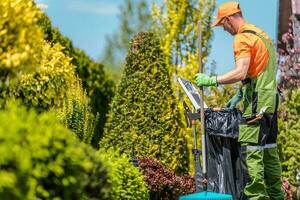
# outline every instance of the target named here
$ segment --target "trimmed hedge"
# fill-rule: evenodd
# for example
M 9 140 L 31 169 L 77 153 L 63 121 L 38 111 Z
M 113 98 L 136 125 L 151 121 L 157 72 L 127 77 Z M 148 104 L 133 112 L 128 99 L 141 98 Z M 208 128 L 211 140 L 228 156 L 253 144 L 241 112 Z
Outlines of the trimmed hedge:
M 106 148 L 115 147 L 130 156 L 131 147 L 133 146 L 137 156 L 150 156 L 158 159 L 169 168 L 181 173 L 188 171 L 188 161 L 186 141 L 185 137 L 181 131 L 183 126 L 179 111 L 175 100 L 171 75 L 167 68 L 163 54 L 159 44 L 159 40 L 151 33 L 139 33 L 133 38 L 129 52 L 126 59 L 126 63 L 123 76 L 116 95 L 113 100 L 107 122 L 105 126 L 104 135 L 99 146 Z
M 0 152 L 1 156 L 0 163 L 0 199 L 12 199 L 16 200 L 20 199 L 55 199 L 59 200 L 68 199 L 111 199 L 109 193 L 111 186 L 108 181 L 108 168 L 106 168 L 102 160 L 91 147 L 78 141 L 73 133 L 65 128 L 57 122 L 55 115 L 50 113 L 38 114 L 32 110 L 28 111 L 24 108 L 16 104 L 9 103 L 6 110 L 0 111 L 0 118 L 1 122 L 0 131 Z
M 144 177 L 141 171 L 131 163 L 129 158 L 126 156 L 110 150 L 106 153 L 103 149 L 99 151 L 100 156 L 104 158 L 108 163 L 110 171 L 109 176 L 109 180 L 112 185 L 112 188 L 110 194 L 113 200 L 122 200 L 126 199 L 129 200 L 133 200 L 138 199 L 145 200 L 149 199 L 149 194 L 148 190 L 147 185 L 144 181 Z
M 188 194 L 193 193 L 196 191 L 194 178 L 187 174 L 180 176 L 175 175 L 175 173 L 167 169 L 158 161 L 152 158 L 140 157 L 138 160 L 139 168 L 141 168 L 145 177 L 145 181 L 147 182 L 150 192 L 150 200 L 159 200 L 164 199 L 173 200 L 171 199 L 177 200 L 180 195 Z

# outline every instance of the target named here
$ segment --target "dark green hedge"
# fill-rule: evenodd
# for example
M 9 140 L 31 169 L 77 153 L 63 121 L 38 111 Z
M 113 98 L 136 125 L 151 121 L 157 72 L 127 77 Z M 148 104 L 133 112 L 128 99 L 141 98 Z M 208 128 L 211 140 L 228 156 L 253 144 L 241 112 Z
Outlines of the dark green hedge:
M 54 114 L 46 113 L 38 115 L 32 110 L 28 111 L 24 108 L 16 104 L 9 104 L 6 110 L 0 111 L 0 118 L 1 122 L 0 131 L 0 152 L 1 156 L 0 163 L 0 199 L 12 199 L 16 200 L 37 199 L 70 199 L 74 200 L 78 199 L 112 199 L 109 195 L 111 188 L 108 177 L 108 168 L 104 165 L 103 161 L 90 146 L 80 142 L 76 138 L 74 134 L 58 123 Z
M 150 156 L 162 161 L 167 167 L 179 172 L 183 172 L 187 171 L 188 161 L 185 137 L 181 131 L 182 125 L 179 111 L 176 104 L 172 83 L 172 78 L 170 73 L 166 66 L 164 56 L 159 44 L 159 40 L 151 33 L 139 33 L 133 38 L 129 52 L 126 59 L 126 63 L 123 76 L 115 96 L 112 103 L 107 122 L 105 126 L 104 135 L 99 146 L 106 148 L 117 148 L 129 155 L 132 145 L 138 156 Z

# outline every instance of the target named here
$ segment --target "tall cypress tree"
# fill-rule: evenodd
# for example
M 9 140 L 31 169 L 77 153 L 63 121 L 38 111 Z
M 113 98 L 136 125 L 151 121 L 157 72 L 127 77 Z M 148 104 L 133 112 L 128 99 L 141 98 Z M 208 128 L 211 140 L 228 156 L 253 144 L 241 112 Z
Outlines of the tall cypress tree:
M 188 167 L 188 158 L 185 138 L 182 132 L 180 131 L 182 126 L 180 114 L 177 107 L 174 95 L 171 76 L 166 64 L 158 38 L 152 33 L 147 33 L 143 32 L 137 34 L 132 40 L 128 54 L 126 58 L 126 63 L 123 75 L 117 92 L 113 100 L 106 125 L 105 125 L 103 138 L 100 143 L 100 147 L 109 148 L 111 147 L 119 149 L 123 152 L 130 154 L 132 146 L 137 156 L 147 156 L 154 157 L 162 161 L 168 167 L 179 172 L 186 172 Z

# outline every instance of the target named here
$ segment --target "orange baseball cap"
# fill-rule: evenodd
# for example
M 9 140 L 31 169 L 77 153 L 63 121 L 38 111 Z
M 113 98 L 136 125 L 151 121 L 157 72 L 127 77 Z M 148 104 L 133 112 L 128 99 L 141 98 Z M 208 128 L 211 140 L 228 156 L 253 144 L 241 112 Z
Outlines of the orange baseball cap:
M 213 24 L 214 28 L 216 26 L 219 26 L 222 19 L 225 17 L 232 15 L 236 13 L 241 12 L 239 3 L 237 2 L 226 2 L 222 4 L 221 4 L 218 9 L 217 19 L 216 20 Z

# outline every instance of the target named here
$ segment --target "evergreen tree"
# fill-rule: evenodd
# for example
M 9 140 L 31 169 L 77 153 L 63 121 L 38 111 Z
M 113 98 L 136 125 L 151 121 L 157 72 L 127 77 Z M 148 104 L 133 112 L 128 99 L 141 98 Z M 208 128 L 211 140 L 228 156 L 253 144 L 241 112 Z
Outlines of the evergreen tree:
M 152 33 L 142 33 L 136 35 L 133 39 L 126 59 L 126 63 L 123 76 L 120 83 L 116 95 L 113 100 L 104 131 L 104 136 L 100 144 L 101 147 L 108 148 L 118 148 L 123 152 L 129 154 L 133 147 L 138 156 L 147 156 L 154 157 L 162 161 L 166 166 L 179 172 L 186 172 L 188 164 L 185 135 L 181 132 L 182 128 L 181 117 L 177 107 L 174 95 L 171 76 L 166 64 L 159 41 Z

